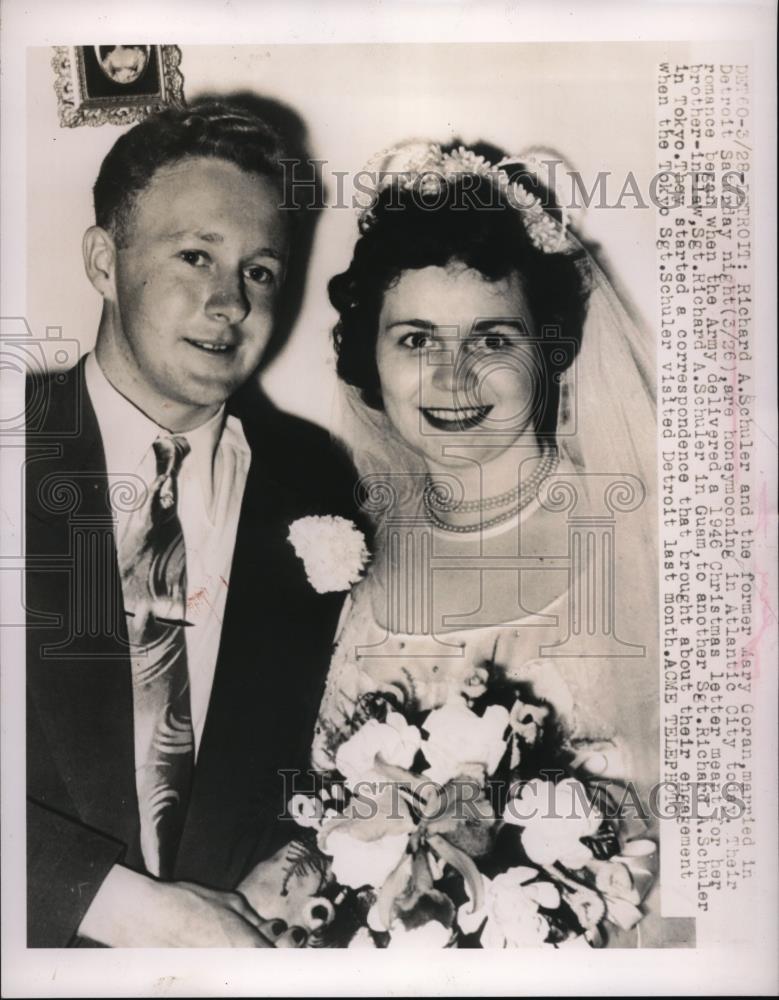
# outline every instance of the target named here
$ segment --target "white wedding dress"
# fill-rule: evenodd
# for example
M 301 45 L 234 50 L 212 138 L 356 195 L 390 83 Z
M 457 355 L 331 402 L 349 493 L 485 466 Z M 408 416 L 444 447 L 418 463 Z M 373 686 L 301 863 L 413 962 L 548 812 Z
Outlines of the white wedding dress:
M 536 624 L 530 616 L 502 624 L 448 631 L 436 636 L 390 631 L 377 621 L 369 584 L 356 586 L 345 606 L 312 748 L 312 766 L 322 770 L 334 770 L 337 746 L 352 733 L 351 722 L 362 699 L 374 693 L 390 694 L 402 704 L 411 696 L 422 711 L 436 708 L 453 698 L 477 692 L 485 668 L 515 685 L 534 701 L 543 702 L 552 708 L 578 766 L 601 778 L 634 782 L 640 795 L 647 794 L 658 773 L 657 716 L 657 667 L 656 618 L 644 608 L 638 632 L 625 626 L 624 635 L 646 648 L 644 656 L 556 656 L 553 647 L 564 640 L 570 619 L 570 587 L 534 616 L 552 619 L 552 623 Z

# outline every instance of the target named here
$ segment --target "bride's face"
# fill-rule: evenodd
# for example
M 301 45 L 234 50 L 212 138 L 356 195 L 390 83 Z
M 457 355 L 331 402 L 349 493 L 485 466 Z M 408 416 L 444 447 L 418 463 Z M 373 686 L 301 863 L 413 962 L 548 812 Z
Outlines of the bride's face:
M 533 435 L 533 413 L 538 409 L 539 355 L 533 343 L 534 326 L 527 300 L 517 273 L 491 283 L 479 272 L 459 264 L 406 271 L 386 293 L 379 319 L 377 343 L 377 365 L 386 415 L 402 438 L 418 453 L 437 464 L 460 464 L 463 459 L 451 454 L 453 445 L 462 445 L 481 461 L 494 459 L 524 435 Z

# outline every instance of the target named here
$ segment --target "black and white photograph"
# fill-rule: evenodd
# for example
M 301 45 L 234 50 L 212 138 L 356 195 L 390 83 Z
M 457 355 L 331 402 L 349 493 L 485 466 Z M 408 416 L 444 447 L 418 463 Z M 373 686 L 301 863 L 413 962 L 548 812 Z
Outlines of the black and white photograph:
M 4 995 L 766 995 L 775 992 L 777 691 L 775 225 L 774 7 L 637 3 L 634 26 L 609 3 L 567 14 L 561 5 L 442 4 L 225 5 L 225 18 L 170 1 L 102 18 L 85 2 L 73 24 L 7 3 L 3 46 L 25 86 L 3 102 L 2 500 Z M 213 31 L 191 23 L 198 10 L 215 19 Z

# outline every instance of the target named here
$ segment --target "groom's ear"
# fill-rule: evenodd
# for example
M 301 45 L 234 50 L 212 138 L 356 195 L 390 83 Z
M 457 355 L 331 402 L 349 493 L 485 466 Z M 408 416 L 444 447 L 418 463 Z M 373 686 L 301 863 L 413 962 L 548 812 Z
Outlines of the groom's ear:
M 108 301 L 114 301 L 116 297 L 116 283 L 115 276 L 117 251 L 115 241 L 108 231 L 98 226 L 92 226 L 85 232 L 82 243 L 82 250 L 85 269 L 87 275 L 94 288 Z

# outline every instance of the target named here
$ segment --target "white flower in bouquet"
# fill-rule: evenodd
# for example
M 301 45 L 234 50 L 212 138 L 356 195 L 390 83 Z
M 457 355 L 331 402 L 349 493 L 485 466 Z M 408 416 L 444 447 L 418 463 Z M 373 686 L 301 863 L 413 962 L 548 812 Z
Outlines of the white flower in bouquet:
M 288 538 L 298 556 L 303 562 L 307 578 L 317 592 L 322 593 L 347 590 L 360 579 L 369 557 L 364 535 L 352 521 L 338 516 L 308 516 L 297 519 L 289 527 Z
M 331 871 L 340 885 L 358 889 L 365 885 L 381 886 L 388 876 L 395 868 L 406 850 L 409 836 L 405 833 L 396 835 L 388 834 L 374 841 L 362 840 L 348 831 L 335 830 L 327 838 L 324 849 L 332 858 Z
M 395 900 L 389 920 L 386 924 L 380 913 L 379 901 L 372 906 L 367 915 L 367 926 L 375 931 L 390 931 L 387 947 L 414 948 L 438 948 L 451 947 L 456 938 L 453 926 L 456 910 L 450 898 L 432 886 L 427 878 L 421 880 L 413 876 L 414 862 L 409 858 L 399 874 L 405 883 L 406 894 Z
M 569 868 L 578 869 L 592 859 L 592 852 L 581 842 L 581 838 L 595 834 L 601 825 L 602 816 L 589 802 L 584 785 L 574 779 L 566 779 L 556 784 L 542 779 L 534 779 L 523 786 L 521 794 L 507 803 L 503 816 L 505 822 L 522 827 L 521 841 L 528 858 L 540 866 L 551 865 L 558 861 Z
M 549 711 L 547 707 L 527 704 L 518 699 L 514 704 L 510 712 L 509 722 L 513 732 L 522 739 L 524 743 L 530 746 L 534 745 L 538 740 Z
M 347 947 L 356 949 L 363 948 L 375 949 L 377 947 L 371 934 L 367 927 L 363 926 L 358 928 L 356 932 L 349 942 Z
M 607 740 L 597 741 L 589 740 L 576 747 L 577 752 L 571 763 L 571 767 L 587 777 L 591 776 L 602 779 L 625 779 L 631 774 L 631 766 L 625 748 Z
M 587 863 L 587 868 L 595 875 L 595 887 L 605 896 L 623 900 L 637 906 L 640 901 L 640 895 L 634 886 L 632 877 L 627 867 L 620 862 L 614 859 L 607 861 L 593 859 Z
M 462 931 L 468 934 L 475 932 L 484 923 L 479 942 L 483 948 L 501 948 L 535 946 L 542 944 L 548 936 L 549 924 L 545 916 L 539 912 L 539 908 L 556 909 L 560 904 L 560 895 L 556 887 L 547 881 L 534 881 L 538 875 L 538 870 L 522 866 L 512 868 L 492 879 L 483 876 L 484 894 L 484 905 L 474 913 L 470 913 L 469 904 L 463 904 L 458 910 L 458 923 Z
M 422 743 L 420 730 L 416 727 L 408 724 L 399 712 L 388 711 L 385 723 L 370 719 L 337 749 L 335 761 L 336 767 L 343 776 L 348 787 L 353 790 L 361 783 L 378 783 L 387 779 L 373 769 L 378 755 L 384 763 L 408 769 Z
M 325 811 L 322 802 L 313 796 L 304 794 L 296 794 L 291 798 L 288 808 L 290 814 L 297 824 L 303 827 L 318 829 L 321 825 Z
M 357 889 L 367 885 L 376 888 L 381 887 L 406 852 L 409 836 L 414 831 L 414 824 L 406 806 L 391 787 L 385 786 L 378 795 L 362 794 L 354 798 L 340 817 L 324 820 L 318 838 L 319 849 L 332 858 L 331 866 L 332 874 L 341 885 Z
M 575 934 L 558 943 L 551 943 L 544 946 L 558 950 L 563 949 L 567 950 L 574 949 L 591 949 L 592 945 L 588 942 L 587 938 L 580 934 Z
M 587 867 L 595 876 L 595 888 L 603 895 L 609 920 L 624 930 L 628 930 L 635 926 L 642 918 L 642 913 L 639 907 L 641 896 L 635 885 L 629 866 L 614 858 L 607 861 L 593 860 L 588 862 Z
M 503 706 L 491 705 L 480 718 L 463 701 L 449 703 L 431 712 L 422 726 L 428 736 L 422 747 L 425 756 L 430 766 L 425 772 L 426 776 L 441 786 L 456 776 L 473 773 L 474 767 L 481 768 L 488 774 L 492 774 L 506 750 L 505 734 L 509 720 L 509 712 Z
M 443 948 L 448 946 L 452 939 L 452 930 L 436 920 L 432 920 L 412 928 L 405 927 L 401 924 L 396 924 L 392 927 L 387 948 Z

